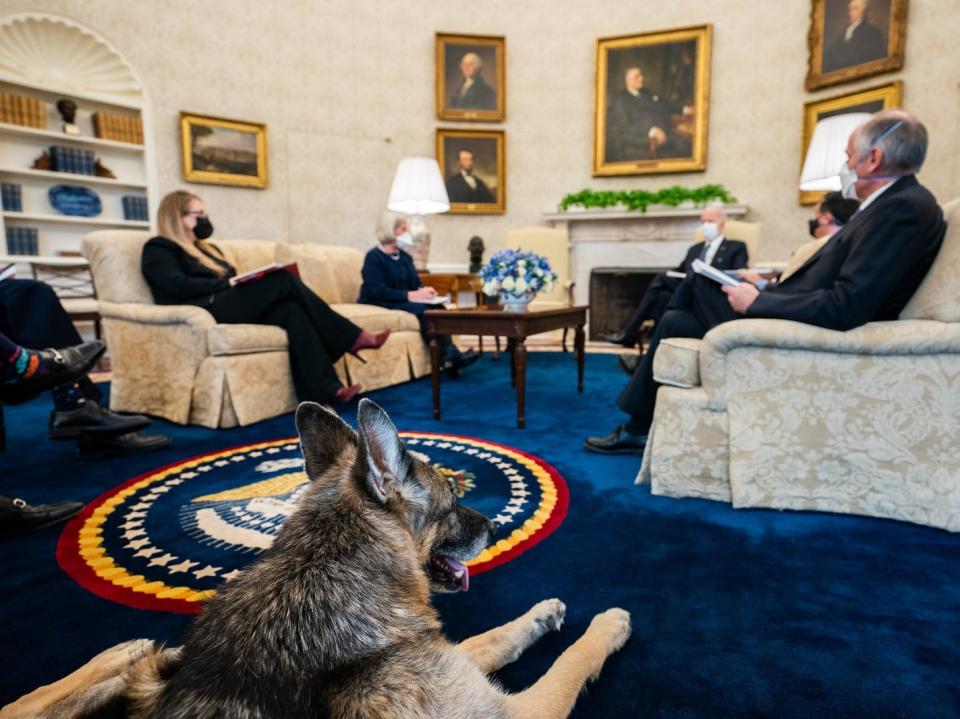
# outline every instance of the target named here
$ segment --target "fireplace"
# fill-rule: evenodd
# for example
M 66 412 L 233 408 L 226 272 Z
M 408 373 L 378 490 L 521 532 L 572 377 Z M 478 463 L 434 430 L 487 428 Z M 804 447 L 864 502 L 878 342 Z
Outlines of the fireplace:
M 643 295 L 657 272 L 642 268 L 601 268 L 593 268 L 590 275 L 589 300 L 590 311 L 589 340 L 598 340 L 600 334 L 616 332 L 624 328 L 638 306 Z

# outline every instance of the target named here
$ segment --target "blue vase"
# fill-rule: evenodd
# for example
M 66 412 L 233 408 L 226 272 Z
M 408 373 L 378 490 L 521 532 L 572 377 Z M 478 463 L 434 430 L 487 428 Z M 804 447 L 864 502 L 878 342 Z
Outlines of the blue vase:
M 500 293 L 500 301 L 503 306 L 504 311 L 511 312 L 527 312 L 529 303 L 534 297 L 533 293 L 528 292 L 521 296 L 504 293 Z

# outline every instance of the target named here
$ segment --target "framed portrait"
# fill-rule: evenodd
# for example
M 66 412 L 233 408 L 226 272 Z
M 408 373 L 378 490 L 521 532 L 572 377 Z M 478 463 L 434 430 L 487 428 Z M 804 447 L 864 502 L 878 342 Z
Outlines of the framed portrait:
M 437 128 L 436 137 L 437 160 L 443 174 L 452 214 L 504 214 L 506 204 L 505 133 L 499 130 L 481 131 Z
M 505 119 L 505 39 L 501 36 L 484 36 L 437 33 L 435 42 L 436 64 L 436 101 L 438 118 L 446 120 L 477 121 L 501 121 Z
M 675 30 L 599 39 L 596 48 L 596 86 L 593 176 L 630 175 L 698 171 L 706 170 L 708 114 L 712 25 L 703 25 Z
M 902 80 L 888 84 L 804 104 L 803 135 L 802 139 L 801 168 L 812 138 L 814 129 L 819 121 L 832 116 L 850 113 L 873 113 L 884 109 L 899 108 L 902 102 Z M 825 193 L 821 192 L 800 191 L 800 205 L 812 205 L 817 203 Z
M 190 114 L 181 112 L 180 117 L 183 171 L 185 181 L 192 182 L 264 189 L 268 182 L 267 157 L 267 136 L 266 125 Z
M 808 36 L 809 53 L 808 72 L 805 85 L 808 91 L 900 69 L 903 65 L 906 28 L 907 0 L 812 0 L 811 23 Z

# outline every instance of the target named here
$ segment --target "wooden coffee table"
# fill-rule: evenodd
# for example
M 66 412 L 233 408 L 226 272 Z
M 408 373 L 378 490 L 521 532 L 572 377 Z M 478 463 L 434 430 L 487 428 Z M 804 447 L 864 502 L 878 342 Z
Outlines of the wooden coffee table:
M 511 380 L 516 389 L 517 407 L 517 427 L 525 428 L 526 349 L 525 340 L 528 336 L 570 327 L 575 328 L 574 350 L 577 362 L 578 391 L 583 392 L 584 347 L 585 343 L 584 329 L 588 306 L 572 306 L 558 309 L 536 310 L 525 312 L 508 312 L 494 308 L 480 308 L 465 310 L 428 310 L 425 314 L 430 347 L 433 395 L 433 415 L 435 419 L 440 419 L 440 347 L 437 337 L 447 335 L 488 335 L 508 338 L 511 361 Z

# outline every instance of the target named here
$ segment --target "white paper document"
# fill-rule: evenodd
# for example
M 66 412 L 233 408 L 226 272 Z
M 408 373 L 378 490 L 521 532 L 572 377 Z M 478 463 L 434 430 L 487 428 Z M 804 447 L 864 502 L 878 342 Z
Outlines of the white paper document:
M 431 305 L 438 305 L 445 304 L 451 302 L 451 298 L 449 294 L 441 296 L 438 296 L 431 299 L 426 299 L 414 300 L 414 302 Z
M 735 287 L 741 285 L 740 281 L 706 263 L 699 259 L 695 259 L 692 264 L 692 270 L 696 273 L 704 276 L 720 284 Z

